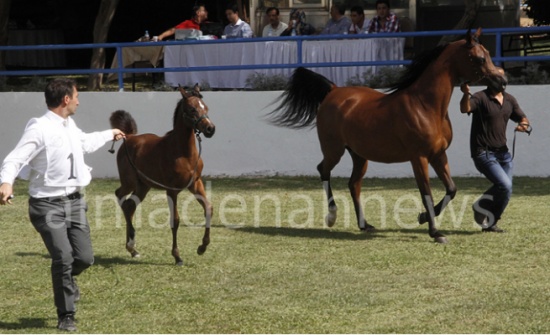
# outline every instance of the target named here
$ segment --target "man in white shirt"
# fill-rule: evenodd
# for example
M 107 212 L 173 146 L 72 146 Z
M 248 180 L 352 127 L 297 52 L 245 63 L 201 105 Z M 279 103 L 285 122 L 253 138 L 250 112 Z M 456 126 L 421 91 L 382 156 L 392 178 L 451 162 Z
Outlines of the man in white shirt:
M 44 92 L 48 111 L 41 117 L 31 119 L 28 123 L 22 137 L 16 147 L 6 157 L 0 169 L 0 205 L 11 204 L 10 198 L 13 192 L 13 183 L 24 166 L 29 166 L 29 216 L 34 227 L 40 233 L 52 259 L 51 269 L 55 304 L 58 316 L 58 329 L 68 331 L 77 331 L 74 321 L 75 309 L 75 301 L 79 301 L 80 293 L 73 278 L 93 264 L 94 260 L 89 226 L 86 216 L 87 205 L 80 192 L 91 180 L 90 168 L 84 163 L 83 154 L 95 151 L 109 141 L 122 139 L 125 135 L 120 129 L 114 129 L 86 134 L 78 128 L 72 118 L 79 104 L 76 82 L 71 79 L 60 78 L 49 81 Z
M 359 6 L 355 6 L 350 9 L 350 16 L 352 23 L 349 28 L 348 34 L 367 34 L 370 24 L 370 20 L 365 17 L 363 7 Z
M 239 18 L 238 5 L 232 5 L 226 9 L 225 13 L 228 20 L 229 24 L 225 27 L 223 35 L 227 38 L 249 38 L 253 37 L 253 32 L 250 26 Z
M 266 11 L 266 15 L 270 23 L 263 28 L 262 37 L 273 37 L 280 36 L 283 31 L 285 31 L 288 26 L 286 23 L 280 21 L 279 17 L 280 13 L 278 8 L 274 7 L 269 7 Z

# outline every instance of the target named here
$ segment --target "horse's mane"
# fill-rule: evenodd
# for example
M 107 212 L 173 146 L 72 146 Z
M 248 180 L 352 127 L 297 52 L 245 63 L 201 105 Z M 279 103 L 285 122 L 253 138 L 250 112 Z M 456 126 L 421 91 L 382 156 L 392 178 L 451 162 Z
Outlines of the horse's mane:
M 392 94 L 400 90 L 404 89 L 408 87 L 420 77 L 420 76 L 431 63 L 440 56 L 443 51 L 450 44 L 448 43 L 438 45 L 438 46 L 434 48 L 421 53 L 413 58 L 412 64 L 409 65 L 406 70 L 397 82 L 393 83 L 388 90 Z
M 177 127 L 176 126 L 177 119 L 179 114 L 183 112 L 185 108 L 182 105 L 187 102 L 188 97 L 182 97 L 178 102 L 175 108 L 173 115 L 173 128 Z M 200 94 L 200 92 L 193 89 L 186 92 L 191 96 L 193 96 L 197 97 L 201 99 L 203 98 L 202 94 Z

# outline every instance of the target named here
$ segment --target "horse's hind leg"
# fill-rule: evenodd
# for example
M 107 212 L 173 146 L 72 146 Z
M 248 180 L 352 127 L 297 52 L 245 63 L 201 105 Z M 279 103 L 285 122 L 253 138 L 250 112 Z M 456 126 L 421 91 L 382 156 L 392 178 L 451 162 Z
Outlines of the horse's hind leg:
M 430 163 L 439 178 L 443 183 L 446 190 L 446 193 L 444 197 L 434 208 L 434 215 L 438 217 L 448 203 L 455 197 L 457 190 L 454 182 L 451 177 L 450 170 L 446 154 L 444 151 L 442 154 L 434 158 Z M 422 224 L 428 222 L 427 212 L 422 212 L 418 217 L 419 224 Z
M 349 148 L 348 147 L 348 151 L 352 157 L 353 165 L 353 170 L 351 176 L 349 180 L 348 185 L 350 191 L 354 206 L 358 225 L 360 230 L 373 231 L 376 229 L 371 225 L 369 225 L 364 217 L 363 209 L 362 208 L 360 198 L 361 191 L 362 179 L 366 172 L 368 167 L 368 161 L 362 157 L 358 155 Z
M 139 184 L 135 191 L 134 191 L 130 197 L 122 201 L 122 197 L 125 195 L 122 187 L 118 189 L 115 193 L 118 198 L 121 207 L 125 217 L 126 225 L 126 248 L 130 253 L 132 257 L 140 257 L 139 252 L 135 248 L 135 230 L 133 226 L 132 221 L 135 211 L 137 207 L 143 200 L 150 189 L 151 188 L 142 184 Z
M 317 169 L 319 171 L 321 179 L 323 183 L 323 187 L 326 193 L 327 198 L 328 202 L 328 213 L 325 219 L 325 223 L 326 223 L 328 227 L 332 227 L 336 221 L 337 215 L 337 207 L 333 196 L 332 189 L 330 182 L 331 172 L 333 168 L 337 165 L 340 159 L 344 152 L 344 147 L 342 146 L 341 150 L 335 150 L 329 151 L 323 146 L 323 142 L 321 145 L 324 156 L 322 161 L 318 164 Z
M 213 212 L 213 208 L 207 198 L 202 179 L 198 178 L 195 182 L 189 189 L 195 196 L 198 202 L 200 203 L 204 210 L 205 220 L 205 230 L 201 245 L 198 247 L 197 252 L 200 255 L 204 254 L 210 242 L 210 234 L 211 220 Z

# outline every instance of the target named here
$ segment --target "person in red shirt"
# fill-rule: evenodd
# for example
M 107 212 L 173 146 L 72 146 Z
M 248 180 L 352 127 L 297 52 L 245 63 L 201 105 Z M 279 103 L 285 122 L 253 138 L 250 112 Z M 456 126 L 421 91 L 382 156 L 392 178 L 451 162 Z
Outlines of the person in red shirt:
M 193 16 L 191 19 L 184 21 L 173 27 L 167 30 L 158 36 L 158 41 L 160 41 L 167 37 L 169 37 L 175 34 L 176 29 L 193 29 L 200 30 L 200 26 L 201 22 L 205 21 L 207 17 L 207 13 L 204 5 L 198 4 L 193 7 Z

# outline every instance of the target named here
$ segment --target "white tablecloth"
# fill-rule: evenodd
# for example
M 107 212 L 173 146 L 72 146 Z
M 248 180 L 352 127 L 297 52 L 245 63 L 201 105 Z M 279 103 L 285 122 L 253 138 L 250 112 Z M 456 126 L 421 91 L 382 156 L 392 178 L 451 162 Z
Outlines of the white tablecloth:
M 224 43 L 175 45 L 165 47 L 164 63 L 165 68 L 180 67 L 239 65 L 264 64 L 287 64 L 296 62 L 297 46 L 295 41 L 258 41 L 245 43 Z M 304 41 L 302 51 L 302 62 L 307 63 L 355 61 L 402 60 L 404 38 L 393 38 L 389 39 L 374 38 L 370 39 L 336 40 Z M 255 72 L 271 75 L 277 74 L 289 76 L 293 69 L 258 69 L 254 70 L 204 71 L 176 72 L 165 72 L 165 82 L 173 86 L 180 84 L 184 86 L 207 83 L 211 88 L 247 88 L 246 81 L 249 76 Z M 329 67 L 327 68 L 314 68 L 315 71 L 325 76 L 340 86 L 344 86 L 350 77 L 357 76 L 370 69 L 375 73 L 376 67 Z

